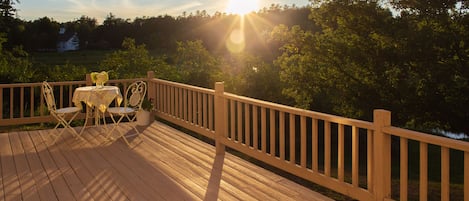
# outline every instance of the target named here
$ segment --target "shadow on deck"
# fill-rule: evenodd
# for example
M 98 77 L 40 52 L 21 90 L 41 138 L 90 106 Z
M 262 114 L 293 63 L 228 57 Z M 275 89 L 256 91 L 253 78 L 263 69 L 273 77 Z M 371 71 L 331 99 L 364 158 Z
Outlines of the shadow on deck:
M 1 170 L 0 196 L 2 200 L 207 200 L 332 200 L 316 192 L 237 157 L 227 152 L 224 156 L 216 156 L 214 147 L 164 124 L 156 121 L 144 129 L 140 137 L 133 139 L 132 147 L 128 147 L 121 139 L 111 142 L 106 141 L 102 132 L 102 127 L 91 127 L 83 135 L 87 142 L 73 138 L 68 132 L 55 145 L 49 146 L 44 142 L 50 139 L 48 135 L 51 130 L 26 131 L 14 132 L 0 134 Z

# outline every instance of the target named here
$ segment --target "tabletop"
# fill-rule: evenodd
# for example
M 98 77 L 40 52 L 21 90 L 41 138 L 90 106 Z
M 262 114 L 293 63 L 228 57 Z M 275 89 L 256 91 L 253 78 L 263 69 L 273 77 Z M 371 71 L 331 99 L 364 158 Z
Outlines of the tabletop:
M 83 87 L 79 87 L 75 89 L 73 96 L 73 102 L 77 107 L 81 107 L 81 102 L 85 103 L 88 107 L 94 107 L 98 109 L 102 112 L 105 112 L 108 106 L 115 100 L 117 101 L 117 105 L 120 105 L 123 99 L 122 95 L 119 88 L 115 86 L 105 86 L 101 87 L 91 86 L 87 86 Z

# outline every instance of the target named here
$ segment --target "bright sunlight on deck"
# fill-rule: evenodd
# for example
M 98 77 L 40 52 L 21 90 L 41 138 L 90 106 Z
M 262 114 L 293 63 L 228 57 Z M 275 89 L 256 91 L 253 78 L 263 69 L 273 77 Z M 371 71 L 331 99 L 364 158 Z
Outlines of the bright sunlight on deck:
M 67 133 L 54 145 L 49 146 L 45 144 L 45 139 L 50 140 L 48 133 L 53 130 L 20 131 L 0 134 L 1 169 L 0 200 L 162 200 L 330 200 L 330 199 L 282 177 L 228 153 L 216 157 L 215 147 L 155 120 L 150 126 L 144 128 L 140 138 L 134 138 L 133 146 L 129 147 L 121 140 L 107 142 L 101 132 L 102 127 L 90 127 L 83 135 L 87 142 L 82 141 Z

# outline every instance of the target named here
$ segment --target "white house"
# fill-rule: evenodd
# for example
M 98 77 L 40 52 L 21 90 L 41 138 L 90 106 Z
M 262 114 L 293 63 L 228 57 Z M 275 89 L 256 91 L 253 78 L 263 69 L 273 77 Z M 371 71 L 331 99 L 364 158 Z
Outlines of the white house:
M 65 28 L 60 28 L 59 33 L 57 45 L 57 51 L 60 52 L 71 51 L 80 49 L 79 48 L 79 40 L 78 36 L 76 32 L 72 33 L 73 32 L 67 32 Z

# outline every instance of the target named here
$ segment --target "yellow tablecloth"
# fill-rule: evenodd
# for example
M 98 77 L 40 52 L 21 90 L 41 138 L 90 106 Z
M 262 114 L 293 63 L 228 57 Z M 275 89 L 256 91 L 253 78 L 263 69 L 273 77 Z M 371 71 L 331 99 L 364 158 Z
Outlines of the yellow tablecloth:
M 117 104 L 120 105 L 123 99 L 122 95 L 118 87 L 114 86 L 106 86 L 99 88 L 95 86 L 87 86 L 85 87 L 79 87 L 75 89 L 73 96 L 73 100 L 72 100 L 77 107 L 81 107 L 81 102 L 84 102 L 87 106 L 98 109 L 104 113 L 109 105 L 115 100 L 117 100 Z

